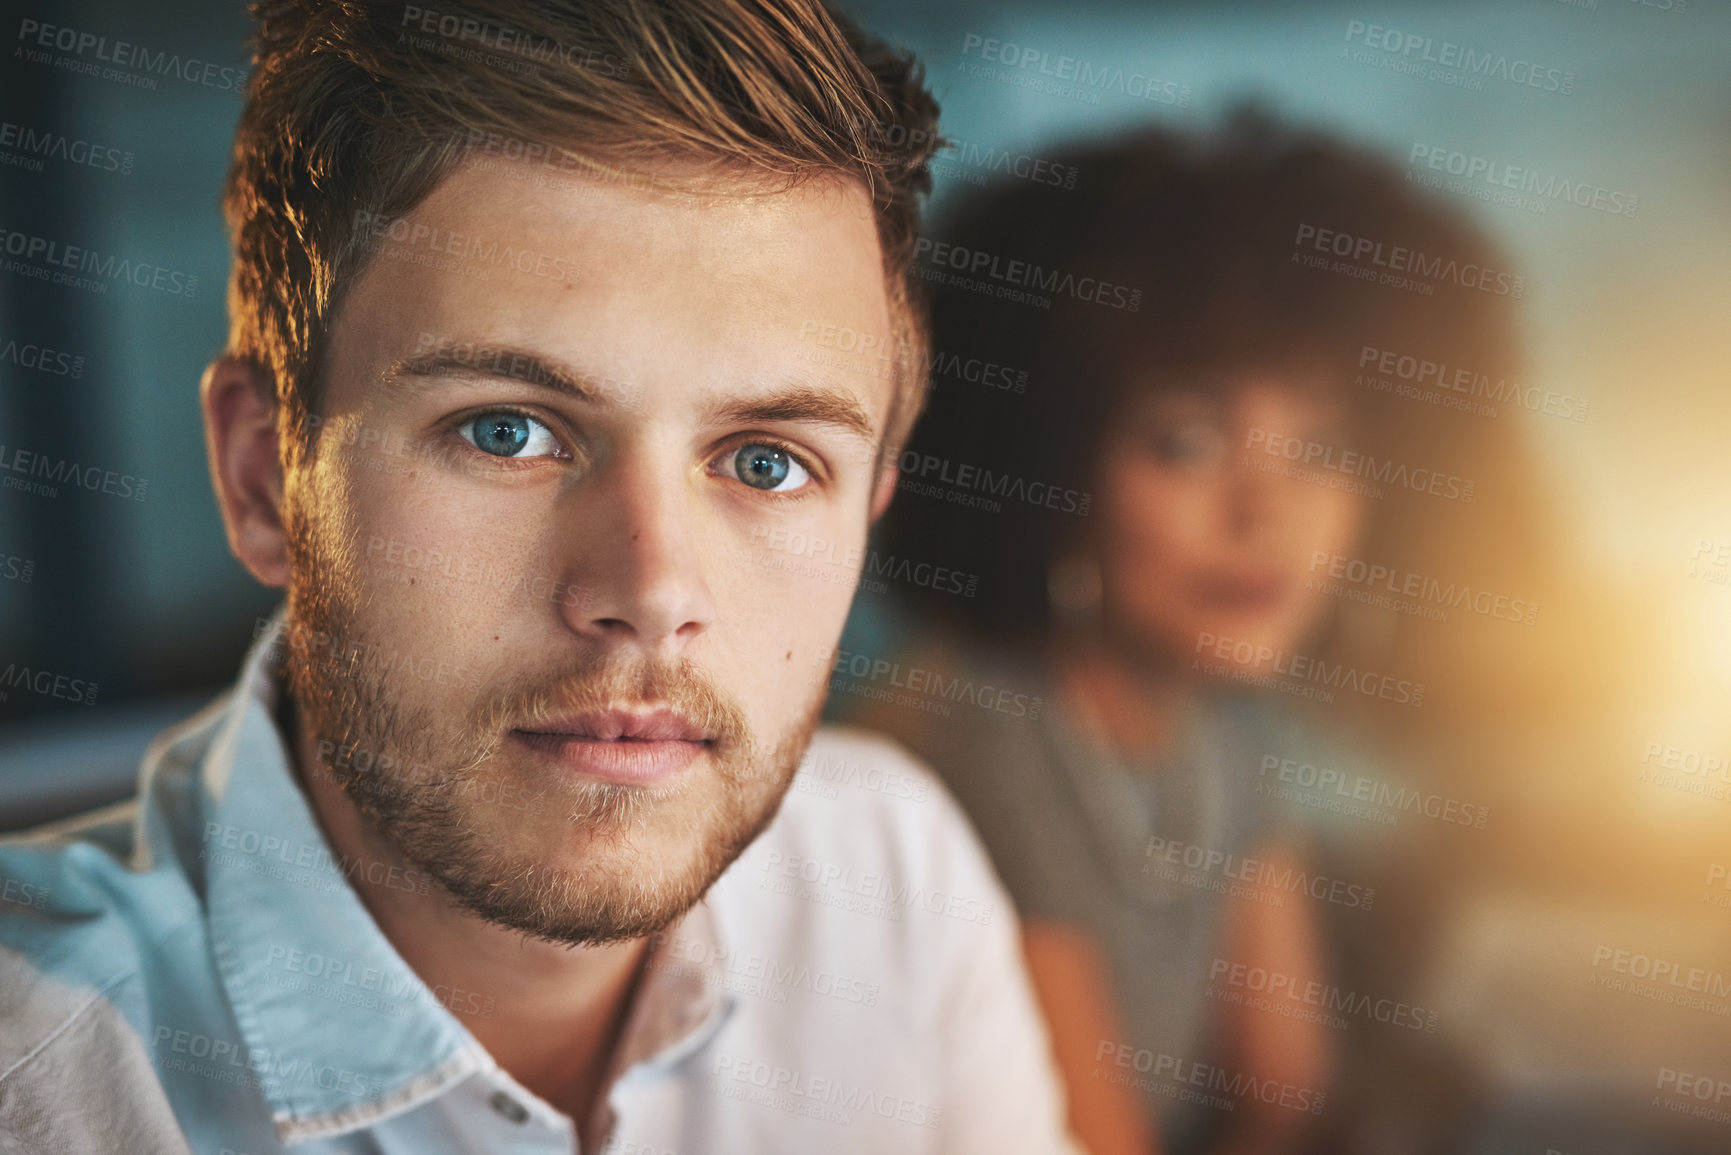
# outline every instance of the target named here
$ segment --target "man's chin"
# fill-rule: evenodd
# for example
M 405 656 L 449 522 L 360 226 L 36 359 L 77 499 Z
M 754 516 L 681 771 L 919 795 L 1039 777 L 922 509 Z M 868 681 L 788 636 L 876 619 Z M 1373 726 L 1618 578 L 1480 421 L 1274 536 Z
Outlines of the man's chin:
M 470 799 L 433 828 L 423 824 L 388 832 L 400 852 L 434 880 L 459 907 L 484 920 L 541 939 L 573 945 L 626 941 L 666 928 L 695 905 L 761 828 L 768 815 L 738 809 L 741 799 L 705 789 L 701 778 L 657 789 L 589 784 L 548 791 L 534 810 L 512 812 Z
M 712 832 L 696 829 L 692 814 L 682 807 L 644 805 L 627 821 L 586 819 L 553 812 L 480 834 L 478 841 L 484 842 L 499 871 L 543 872 L 564 877 L 607 879 L 616 869 L 623 874 L 653 863 L 657 871 L 677 873 L 708 856 L 706 852 L 717 840 Z M 709 839 L 708 845 L 698 845 L 699 839 Z
M 469 868 L 435 875 L 459 906 L 487 922 L 540 939 L 570 945 L 598 945 L 635 939 L 668 928 L 698 902 L 727 866 L 683 840 L 645 831 L 630 836 L 614 831 L 599 836 L 568 830 L 549 836 L 564 843 L 558 850 L 527 840 L 485 863 L 471 863 Z

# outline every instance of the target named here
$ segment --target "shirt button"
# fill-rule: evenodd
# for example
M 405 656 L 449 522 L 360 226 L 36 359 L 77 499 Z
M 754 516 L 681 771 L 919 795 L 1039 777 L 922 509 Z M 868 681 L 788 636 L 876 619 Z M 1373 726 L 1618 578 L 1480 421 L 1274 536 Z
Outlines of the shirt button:
M 490 1106 L 499 1114 L 516 1124 L 521 1124 L 528 1120 L 529 1114 L 527 1109 L 504 1091 L 500 1090 L 491 1095 Z

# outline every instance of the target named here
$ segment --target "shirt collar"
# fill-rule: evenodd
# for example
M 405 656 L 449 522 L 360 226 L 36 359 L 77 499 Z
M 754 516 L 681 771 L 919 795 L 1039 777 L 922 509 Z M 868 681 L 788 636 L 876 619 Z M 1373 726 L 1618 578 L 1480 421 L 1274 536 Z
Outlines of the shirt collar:
M 281 618 L 260 636 L 249 656 L 230 713 L 204 764 L 204 848 L 210 931 L 216 962 L 247 1049 L 247 1066 L 269 1106 L 279 1138 L 286 1143 L 334 1134 L 411 1107 L 491 1063 L 483 1051 L 389 944 L 345 876 L 347 865 L 333 853 L 291 771 L 289 752 L 274 719 L 278 696 L 274 675 Z
M 603 1081 L 612 1091 L 601 1100 L 603 1109 L 592 1112 L 588 1134 L 581 1136 L 583 1150 L 600 1150 L 616 1119 L 617 1105 L 614 1094 L 628 1072 L 638 1071 L 649 1077 L 662 1075 L 700 1048 L 719 1031 L 734 1009 L 735 997 L 727 988 L 723 961 L 727 955 L 715 916 L 707 901 L 700 901 L 672 929 L 653 935 L 630 1011 Z
M 405 962 L 379 929 L 348 880 L 355 866 L 335 856 L 294 776 L 282 733 L 275 724 L 281 612 L 258 637 L 202 767 L 204 820 L 203 843 L 211 941 L 218 969 L 247 1051 L 246 1063 L 270 1109 L 278 1136 L 285 1144 L 337 1135 L 411 1109 L 477 1072 L 497 1071 L 497 1064 Z M 702 945 L 701 964 L 673 969 L 660 964 L 666 936 L 655 938 L 609 1072 L 609 1084 L 634 1068 L 665 1069 L 698 1048 L 718 1029 L 733 1006 L 718 959 L 724 956 L 718 927 L 707 903 L 699 903 L 670 934 Z

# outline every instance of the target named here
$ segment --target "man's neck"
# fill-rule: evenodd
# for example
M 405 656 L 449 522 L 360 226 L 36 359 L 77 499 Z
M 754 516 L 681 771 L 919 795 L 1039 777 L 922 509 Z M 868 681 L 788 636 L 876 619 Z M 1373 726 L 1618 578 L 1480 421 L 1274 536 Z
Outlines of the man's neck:
M 366 865 L 350 875 L 354 887 L 386 938 L 434 994 L 516 1081 L 574 1119 L 580 1135 L 589 1138 L 590 1125 L 648 948 L 647 938 L 611 945 L 573 947 L 532 939 L 517 931 L 481 919 L 457 906 L 441 887 L 390 887 L 391 867 L 415 871 L 364 817 L 315 755 L 316 744 L 297 712 L 285 709 L 283 720 L 294 736 L 298 777 L 333 851 L 343 860 Z

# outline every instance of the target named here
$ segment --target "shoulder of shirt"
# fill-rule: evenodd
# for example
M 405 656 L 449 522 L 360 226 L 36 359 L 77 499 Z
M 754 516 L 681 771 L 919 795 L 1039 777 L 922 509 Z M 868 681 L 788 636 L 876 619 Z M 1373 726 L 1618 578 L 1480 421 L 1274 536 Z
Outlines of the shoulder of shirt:
M 860 919 L 848 906 L 861 896 L 902 904 L 939 894 L 966 907 L 961 921 L 984 925 L 1010 916 L 1004 892 L 976 834 L 946 786 L 929 768 L 887 735 L 850 727 L 825 727 L 815 736 L 776 817 L 723 877 L 710 897 L 726 906 L 763 911 L 777 885 L 784 892 L 816 880 L 817 891 L 803 896 L 811 901 L 773 904 L 813 920 L 837 919 L 850 928 L 933 925 L 923 918 Z
M 969 837 L 972 830 L 949 789 L 932 768 L 891 735 L 864 728 L 851 726 L 825 726 L 815 734 L 776 821 L 831 836 L 845 833 L 840 828 L 869 831 L 873 839 L 941 836 Z
M 149 791 L 158 826 L 149 830 L 141 820 L 142 796 L 29 830 L 0 837 L 0 1082 L 11 1076 L 28 1057 L 103 1000 L 120 998 L 154 951 L 200 918 L 203 908 L 182 859 L 185 838 L 198 839 L 198 830 L 179 830 L 197 787 L 192 774 L 214 729 L 217 716 L 206 712 L 159 735 L 145 756 L 140 790 Z

